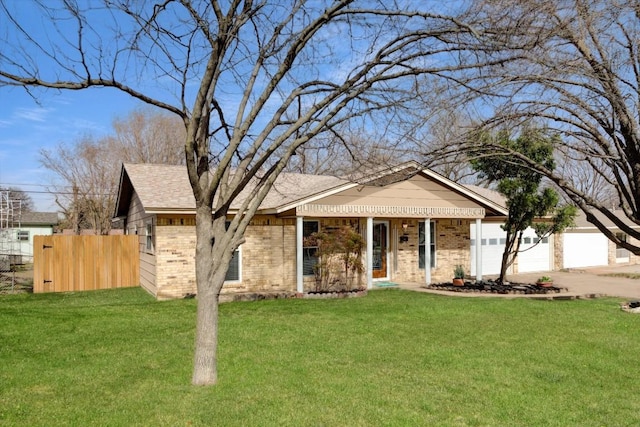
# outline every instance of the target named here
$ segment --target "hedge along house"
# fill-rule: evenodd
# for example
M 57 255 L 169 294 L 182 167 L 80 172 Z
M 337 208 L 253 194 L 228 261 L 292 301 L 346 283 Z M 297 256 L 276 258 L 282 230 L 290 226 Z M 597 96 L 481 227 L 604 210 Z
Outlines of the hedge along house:
M 483 219 L 489 217 L 506 218 L 506 209 L 488 199 L 429 170 L 420 169 L 417 164 L 409 163 L 355 182 L 335 177 L 287 173 L 282 173 L 245 232 L 246 242 L 237 250 L 221 294 L 248 292 L 306 292 L 314 288 L 315 247 L 305 247 L 306 238 L 318 231 L 330 232 L 348 224 L 365 239 L 363 285 L 371 289 L 377 281 L 393 281 L 403 283 L 427 283 L 451 280 L 455 266 L 460 265 L 470 272 L 470 224 L 475 223 L 478 230 Z M 116 219 L 124 221 L 125 233 L 140 235 L 140 285 L 159 299 L 178 298 L 195 293 L 195 204 L 185 167 L 147 164 L 125 164 L 122 168 L 116 205 Z M 476 278 L 482 278 L 481 256 L 479 252 L 476 257 Z M 233 206 L 228 214 L 234 215 Z

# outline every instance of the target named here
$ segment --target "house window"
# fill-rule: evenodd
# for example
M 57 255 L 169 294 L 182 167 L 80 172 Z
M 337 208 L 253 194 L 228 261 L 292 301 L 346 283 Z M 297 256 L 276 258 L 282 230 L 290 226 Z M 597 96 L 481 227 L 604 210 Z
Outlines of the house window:
M 316 266 L 318 262 L 317 254 L 318 250 L 317 243 L 310 239 L 313 233 L 318 233 L 319 229 L 319 221 L 303 221 L 303 275 L 314 275 Z
M 225 281 L 236 282 L 241 281 L 241 252 L 239 246 L 234 252 L 231 260 L 225 277 Z M 225 226 L 227 230 L 230 225 L 230 221 L 225 222 Z
M 625 248 L 618 244 L 616 246 L 616 258 L 619 259 L 629 258 L 629 251 Z M 615 234 L 618 239 L 625 242 L 627 241 L 627 235 L 624 233 L 618 232 Z
M 228 270 L 225 277 L 225 281 L 240 281 L 240 277 L 241 255 L 240 248 L 237 248 L 234 252 L 233 256 L 230 262 Z
M 20 241 L 28 241 L 29 239 L 29 231 L 27 230 L 18 230 L 17 233 L 17 240 Z
M 425 266 L 425 224 L 423 221 L 419 221 L 419 268 L 424 270 Z M 435 269 L 436 263 L 436 253 L 435 230 L 435 221 L 430 221 L 430 267 Z
M 147 223 L 146 226 L 146 251 L 149 252 L 153 252 L 153 227 L 152 223 Z

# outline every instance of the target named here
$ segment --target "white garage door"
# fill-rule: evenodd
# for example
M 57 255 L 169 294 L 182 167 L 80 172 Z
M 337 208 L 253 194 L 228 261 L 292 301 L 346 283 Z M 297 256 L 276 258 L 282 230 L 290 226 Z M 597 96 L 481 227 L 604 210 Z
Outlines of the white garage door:
M 521 250 L 528 249 L 518 255 L 518 271 L 522 273 L 526 272 L 549 271 L 551 268 L 551 246 L 547 237 L 536 245 L 534 244 L 539 241 L 533 229 L 527 229 L 524 234 L 521 246 Z M 482 275 L 492 275 L 500 273 L 501 260 L 505 245 L 505 239 L 506 233 L 501 229 L 500 224 L 492 223 L 482 223 Z M 471 276 L 475 275 L 475 224 L 471 224 Z
M 551 246 L 549 242 L 549 238 L 543 238 L 540 242 L 540 240 L 532 229 L 528 228 L 523 235 L 523 240 L 520 246 L 520 252 L 517 259 L 518 267 L 518 272 L 523 273 L 528 272 L 549 271 L 551 268 L 550 259 L 551 261 Z
M 482 224 L 482 275 L 488 275 L 499 274 L 501 265 L 502 255 L 504 251 L 505 241 L 505 232 L 500 228 L 500 224 L 491 223 Z M 476 253 L 476 249 L 475 224 L 471 224 L 471 275 L 475 277 L 476 271 L 476 263 L 475 259 Z
M 602 233 L 564 233 L 563 250 L 563 268 L 573 268 L 608 265 L 608 240 Z

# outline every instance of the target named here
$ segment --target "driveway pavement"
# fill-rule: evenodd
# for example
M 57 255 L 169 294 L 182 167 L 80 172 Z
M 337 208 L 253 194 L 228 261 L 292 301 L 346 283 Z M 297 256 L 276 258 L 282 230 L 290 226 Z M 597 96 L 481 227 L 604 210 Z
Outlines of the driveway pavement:
M 514 282 L 533 283 L 542 275 L 550 276 L 554 282 L 554 286 L 567 288 L 567 292 L 557 294 L 537 295 L 502 295 L 502 297 L 523 297 L 546 298 L 552 296 L 561 298 L 606 296 L 619 297 L 632 300 L 640 300 L 640 279 L 634 279 L 606 276 L 607 274 L 624 273 L 640 273 L 640 265 L 624 265 L 626 266 L 598 267 L 586 269 L 578 269 L 566 271 L 555 271 L 543 273 L 528 273 L 509 275 L 508 280 Z M 459 296 L 499 296 L 498 294 L 466 293 L 429 290 L 423 288 L 418 284 L 406 284 L 399 287 L 417 291 Z

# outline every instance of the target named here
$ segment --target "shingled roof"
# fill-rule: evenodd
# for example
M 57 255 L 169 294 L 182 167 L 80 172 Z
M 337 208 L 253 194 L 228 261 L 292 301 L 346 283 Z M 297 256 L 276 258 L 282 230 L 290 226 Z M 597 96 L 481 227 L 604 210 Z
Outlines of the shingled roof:
M 116 206 L 116 216 L 126 215 L 130 199 L 134 188 L 144 207 L 146 212 L 177 211 L 183 211 L 187 212 L 195 210 L 195 200 L 185 166 L 176 166 L 152 164 L 124 164 L 121 176 L 120 189 Z M 331 189 L 352 185 L 349 181 L 335 177 L 292 173 L 281 173 L 271 190 L 260 207 L 261 210 L 276 209 L 300 200 L 308 198 L 320 193 L 324 194 Z M 242 192 L 230 209 L 236 209 L 249 193 L 248 189 Z
M 33 225 L 55 225 L 59 223 L 58 213 L 54 212 L 23 212 L 20 217 L 20 223 L 22 226 Z
M 432 171 L 420 168 L 416 161 L 407 163 L 379 171 L 374 171 L 370 176 L 357 179 L 348 179 L 331 176 L 290 173 L 281 173 L 261 205 L 259 213 L 281 213 L 293 208 L 359 185 L 386 185 L 393 182 L 406 179 L 415 174 L 421 174 L 477 202 L 486 207 L 496 216 L 506 216 L 507 212 L 502 198 L 497 200 L 496 192 L 488 192 L 480 187 L 460 185 Z M 117 199 L 115 217 L 122 217 L 127 215 L 134 189 L 146 213 L 193 213 L 195 209 L 195 201 L 185 166 L 176 166 L 152 164 L 123 164 Z M 234 201 L 231 210 L 237 209 L 250 192 L 247 187 Z

